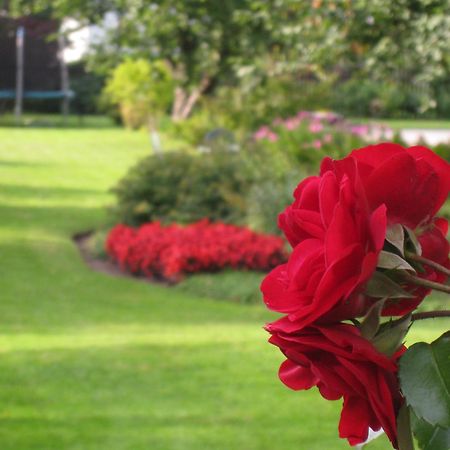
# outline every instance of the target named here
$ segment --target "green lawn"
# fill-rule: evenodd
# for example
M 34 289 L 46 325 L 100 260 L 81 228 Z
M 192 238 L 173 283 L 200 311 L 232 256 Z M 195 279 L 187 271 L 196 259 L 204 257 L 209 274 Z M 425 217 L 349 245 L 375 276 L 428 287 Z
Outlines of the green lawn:
M 440 119 L 442 120 L 422 119 L 394 119 L 372 118 L 371 119 L 365 118 L 352 118 L 349 120 L 359 123 L 369 123 L 373 122 L 380 123 L 384 124 L 390 127 L 394 130 L 409 129 L 443 129 L 447 130 L 450 129 L 450 120 Z
M 0 127 L 20 127 L 59 128 L 93 128 L 97 129 L 102 128 L 112 128 L 116 127 L 113 120 L 109 116 L 93 115 L 69 115 L 66 117 L 60 114 L 48 113 L 49 114 L 39 113 L 31 113 L 25 112 L 18 120 L 13 113 L 4 113 L 0 115 Z
M 0 449 L 5 450 L 99 450 L 103 449 L 156 450 L 252 450 L 322 450 L 347 449 L 348 445 L 336 437 L 340 403 L 324 401 L 315 390 L 299 393 L 287 390 L 277 379 L 277 367 L 282 358 L 278 351 L 267 344 L 262 325 L 271 317 L 261 306 L 215 300 L 188 293 L 187 287 L 167 288 L 91 272 L 83 263 L 71 239 L 73 233 L 102 225 L 105 221 L 104 206 L 113 200 L 107 190 L 130 166 L 149 151 L 147 135 L 113 128 L 95 129 L 53 129 L 1 128 L 0 133 L 0 251 Z M 434 339 L 444 330 L 444 322 L 416 324 L 411 339 Z M 369 449 L 389 449 L 385 439 L 379 438 Z

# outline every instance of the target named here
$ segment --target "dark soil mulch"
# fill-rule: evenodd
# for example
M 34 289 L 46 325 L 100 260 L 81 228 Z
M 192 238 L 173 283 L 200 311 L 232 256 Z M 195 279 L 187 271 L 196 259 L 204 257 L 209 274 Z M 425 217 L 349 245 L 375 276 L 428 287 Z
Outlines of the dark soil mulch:
M 135 280 L 148 283 L 155 283 L 168 285 L 169 283 L 143 276 L 138 276 L 126 271 L 122 271 L 119 266 L 109 259 L 99 258 L 92 254 L 89 245 L 89 241 L 93 235 L 92 231 L 83 232 L 77 233 L 73 235 L 73 239 L 79 251 L 82 258 L 88 267 L 95 271 L 107 274 L 108 275 L 116 277 L 121 277 Z

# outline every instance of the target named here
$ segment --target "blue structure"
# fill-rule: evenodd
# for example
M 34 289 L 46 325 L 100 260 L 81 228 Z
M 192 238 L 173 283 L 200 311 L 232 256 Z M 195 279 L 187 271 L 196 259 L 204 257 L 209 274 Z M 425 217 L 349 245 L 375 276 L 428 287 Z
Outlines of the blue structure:
M 0 17 L 0 100 L 6 105 L 13 101 L 15 105 L 14 109 L 16 117 L 20 119 L 24 100 L 59 100 L 61 104 L 61 109 L 64 115 L 68 114 L 70 99 L 74 97 L 74 92 L 69 89 L 69 73 L 62 56 L 64 45 L 64 39 L 62 35 L 55 39 L 49 37 L 58 35 L 60 24 L 55 20 L 29 16 L 18 18 Z
M 62 91 L 25 91 L 23 94 L 23 98 L 28 99 L 44 100 L 47 99 L 62 99 L 66 97 L 70 98 L 74 98 L 74 92 L 70 90 L 66 92 Z M 16 94 L 15 90 L 10 89 L 8 90 L 0 90 L 0 99 L 15 99 Z

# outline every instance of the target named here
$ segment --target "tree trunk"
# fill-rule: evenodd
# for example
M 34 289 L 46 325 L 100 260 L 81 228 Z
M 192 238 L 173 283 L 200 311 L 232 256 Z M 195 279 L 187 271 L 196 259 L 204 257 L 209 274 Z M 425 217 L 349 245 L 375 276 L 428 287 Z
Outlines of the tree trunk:
M 175 87 L 174 102 L 172 106 L 172 112 L 171 114 L 172 120 L 177 121 L 181 120 L 181 111 L 185 102 L 186 97 L 187 95 L 185 91 L 179 86 Z
M 204 75 L 200 83 L 200 84 L 189 93 L 178 85 L 175 89 L 174 101 L 172 111 L 172 119 L 175 121 L 179 121 L 184 120 L 188 118 L 193 108 L 210 83 L 210 78 Z
M 162 148 L 160 136 L 158 132 L 157 128 L 155 124 L 156 122 L 155 118 L 150 115 L 149 114 L 148 121 L 148 125 L 150 141 L 154 154 L 158 155 L 160 157 L 162 156 L 163 150 Z

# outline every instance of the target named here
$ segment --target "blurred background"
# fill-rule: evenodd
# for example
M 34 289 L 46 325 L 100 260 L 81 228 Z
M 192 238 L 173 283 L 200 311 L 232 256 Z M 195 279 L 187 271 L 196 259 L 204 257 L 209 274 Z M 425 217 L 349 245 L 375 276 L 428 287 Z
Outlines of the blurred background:
M 406 145 L 424 144 L 449 161 L 450 153 L 450 6 L 447 0 L 316 0 L 305 2 L 282 0 L 164 1 L 128 0 L 0 0 L 0 382 L 0 448 L 5 449 L 306 449 L 342 449 L 349 446 L 337 437 L 340 403 L 324 401 L 316 391 L 290 392 L 278 381 L 277 368 L 283 357 L 266 343 L 263 324 L 275 317 L 264 309 L 258 287 L 265 273 L 241 265 L 238 270 L 209 270 L 151 283 L 132 277 L 128 266 L 125 277 L 104 247 L 111 228 L 119 223 L 134 227 L 150 223 L 189 225 L 203 219 L 248 228 L 258 233 L 278 236 L 277 215 L 292 199 L 292 191 L 301 179 L 316 172 L 323 156 L 342 157 L 355 148 L 386 140 Z M 415 323 L 409 340 L 430 340 L 442 333 L 449 323 Z M 389 449 L 389 442 L 383 436 L 366 445 L 368 449 Z M 444 304 L 442 296 L 434 296 L 422 304 L 425 310 Z M 448 202 L 441 213 L 449 218 Z

